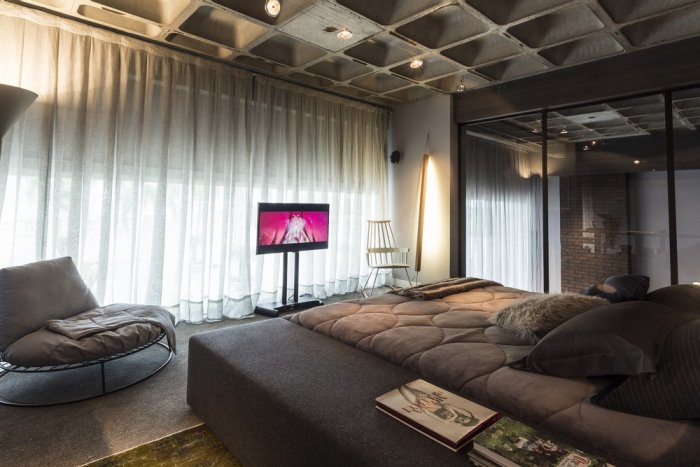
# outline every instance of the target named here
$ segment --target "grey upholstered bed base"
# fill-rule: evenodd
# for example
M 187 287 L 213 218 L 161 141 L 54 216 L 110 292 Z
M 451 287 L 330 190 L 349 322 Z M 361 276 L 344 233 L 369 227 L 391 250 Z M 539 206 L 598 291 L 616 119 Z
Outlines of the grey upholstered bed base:
M 382 466 L 466 465 L 466 454 L 453 452 L 383 414 L 374 408 L 374 398 L 419 376 L 371 355 L 282 319 L 272 319 L 195 335 L 190 339 L 187 391 L 187 401 L 194 411 L 225 445 L 246 467 L 263 466 Z

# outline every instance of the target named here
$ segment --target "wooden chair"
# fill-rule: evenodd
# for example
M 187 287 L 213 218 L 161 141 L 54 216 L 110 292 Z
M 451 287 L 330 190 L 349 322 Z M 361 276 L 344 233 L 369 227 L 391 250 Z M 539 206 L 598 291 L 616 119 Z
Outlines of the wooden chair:
M 368 223 L 367 251 L 366 256 L 370 272 L 364 285 L 361 290 L 366 297 L 365 291 L 372 275 L 374 272 L 374 278 L 369 296 L 373 293 L 378 275 L 380 270 L 387 269 L 404 269 L 409 285 L 412 285 L 408 270 L 409 266 L 408 259 L 409 248 L 397 247 L 396 244 L 390 220 L 370 221 Z M 392 288 L 396 288 L 395 281 L 392 273 L 392 278 L 394 282 Z

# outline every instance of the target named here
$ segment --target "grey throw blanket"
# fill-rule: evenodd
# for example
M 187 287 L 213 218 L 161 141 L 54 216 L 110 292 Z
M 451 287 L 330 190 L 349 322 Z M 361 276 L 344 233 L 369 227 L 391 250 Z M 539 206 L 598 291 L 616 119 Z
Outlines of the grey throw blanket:
M 155 306 L 139 305 L 113 304 L 105 307 L 92 309 L 70 318 L 59 320 L 49 320 L 45 326 L 49 330 L 75 340 L 98 333 L 116 329 L 133 323 L 149 323 L 158 326 L 165 332 L 170 348 L 176 353 L 176 340 L 172 315 L 162 308 Z
M 418 285 L 390 292 L 403 296 L 420 300 L 426 300 L 442 298 L 446 296 L 469 291 L 475 289 L 490 286 L 501 286 L 502 284 L 494 281 L 468 277 L 469 278 L 451 278 Z

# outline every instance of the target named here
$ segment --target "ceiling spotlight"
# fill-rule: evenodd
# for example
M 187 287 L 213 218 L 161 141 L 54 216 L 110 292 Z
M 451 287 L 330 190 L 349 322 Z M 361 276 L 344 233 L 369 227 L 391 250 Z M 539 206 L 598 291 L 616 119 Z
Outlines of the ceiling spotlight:
M 462 93 L 466 91 L 466 87 L 463 82 L 463 77 L 461 77 L 459 85 L 456 88 L 456 92 L 458 93 Z
M 279 0 L 266 0 L 265 5 L 265 11 L 269 16 L 273 17 L 277 17 L 280 13 L 281 5 Z
M 595 141 L 591 141 L 591 145 L 594 146 L 597 144 L 597 141 L 593 140 Z
M 343 29 L 337 33 L 337 39 L 345 41 L 350 40 L 353 36 L 352 32 L 350 31 L 346 28 Z
M 423 60 L 422 60 L 418 58 L 414 58 L 410 63 L 410 68 L 415 69 L 416 69 L 420 68 L 423 64 Z
M 536 126 L 532 128 L 531 132 L 537 134 L 541 132 L 541 124 L 540 120 L 536 120 Z

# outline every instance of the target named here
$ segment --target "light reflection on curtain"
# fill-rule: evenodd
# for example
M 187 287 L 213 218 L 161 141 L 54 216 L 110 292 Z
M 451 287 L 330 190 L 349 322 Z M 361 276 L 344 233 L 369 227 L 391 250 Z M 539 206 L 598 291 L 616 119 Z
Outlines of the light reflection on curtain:
M 0 267 L 67 255 L 73 256 L 83 277 L 101 302 L 136 302 L 169 306 L 179 319 L 195 322 L 248 315 L 257 301 L 275 298 L 281 284 L 281 255 L 254 256 L 256 202 L 260 201 L 327 202 L 332 206 L 329 251 L 301 252 L 301 291 L 322 297 L 356 290 L 359 278 L 365 274 L 363 228 L 366 219 L 383 215 L 386 180 L 384 158 L 387 122 L 385 111 L 258 77 L 254 82 L 250 73 L 3 2 L 0 6 L 0 40 L 5 46 L 0 81 L 37 91 L 39 99 L 4 139 L 0 162 Z
M 542 291 L 541 186 L 541 176 L 531 173 L 528 152 L 506 145 L 469 136 L 465 138 L 463 155 L 466 166 L 466 275 L 496 280 L 508 286 L 533 291 Z

